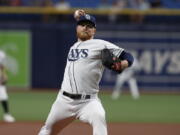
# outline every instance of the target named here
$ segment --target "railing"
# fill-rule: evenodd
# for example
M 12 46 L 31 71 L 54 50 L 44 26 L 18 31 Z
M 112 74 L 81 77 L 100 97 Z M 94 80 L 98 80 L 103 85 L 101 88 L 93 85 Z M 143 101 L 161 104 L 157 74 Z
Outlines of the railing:
M 139 10 L 129 9 L 112 9 L 114 8 L 108 9 L 98 9 L 85 8 L 86 12 L 91 14 L 102 15 L 114 14 L 125 15 L 139 14 L 148 15 L 180 15 L 180 10 L 176 9 L 159 9 L 161 8 L 156 9 L 142 10 L 144 11 Z M 67 14 L 71 14 L 78 8 L 73 8 L 65 10 L 63 10 L 51 7 L 0 7 L 0 14 L 34 14 Z

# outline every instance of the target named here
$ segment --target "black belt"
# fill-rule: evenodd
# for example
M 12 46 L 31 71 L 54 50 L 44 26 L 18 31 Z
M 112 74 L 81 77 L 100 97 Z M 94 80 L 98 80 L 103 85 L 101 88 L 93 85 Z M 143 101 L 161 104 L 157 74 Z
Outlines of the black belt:
M 68 97 L 76 100 L 81 99 L 90 99 L 91 96 L 89 95 L 75 94 L 73 94 L 63 91 L 63 95 L 67 96 Z

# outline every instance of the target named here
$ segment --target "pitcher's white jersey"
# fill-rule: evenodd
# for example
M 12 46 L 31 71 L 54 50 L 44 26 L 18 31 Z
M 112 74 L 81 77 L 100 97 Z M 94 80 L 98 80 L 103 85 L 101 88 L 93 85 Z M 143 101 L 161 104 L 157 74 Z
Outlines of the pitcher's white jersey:
M 62 83 L 61 90 L 64 91 L 71 93 L 78 94 L 96 94 L 99 90 L 99 83 L 101 79 L 104 70 L 104 66 L 102 65 L 101 58 L 101 51 L 106 48 L 111 50 L 115 56 L 119 57 L 120 55 L 124 49 L 120 48 L 117 46 L 109 42 L 103 40 L 97 39 L 90 39 L 92 40 L 83 41 L 79 41 L 74 44 L 70 49 L 67 60 L 66 68 L 65 69 L 64 78 Z

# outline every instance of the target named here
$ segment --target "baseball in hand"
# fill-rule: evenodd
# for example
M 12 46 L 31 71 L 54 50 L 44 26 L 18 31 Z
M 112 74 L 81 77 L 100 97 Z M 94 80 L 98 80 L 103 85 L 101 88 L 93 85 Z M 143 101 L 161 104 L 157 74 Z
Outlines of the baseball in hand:
M 81 16 L 85 15 L 85 11 L 81 9 L 79 9 L 75 11 L 74 14 L 74 18 L 77 20 L 79 20 L 80 16 Z

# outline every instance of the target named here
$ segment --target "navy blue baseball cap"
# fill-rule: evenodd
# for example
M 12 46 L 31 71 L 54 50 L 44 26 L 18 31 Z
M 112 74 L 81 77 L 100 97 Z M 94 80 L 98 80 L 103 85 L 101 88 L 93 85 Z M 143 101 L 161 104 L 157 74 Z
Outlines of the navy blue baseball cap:
M 77 22 L 77 24 L 80 24 L 82 22 L 88 22 L 92 23 L 95 28 L 96 26 L 96 20 L 94 16 L 87 14 L 83 15 L 85 16 L 81 16 Z

